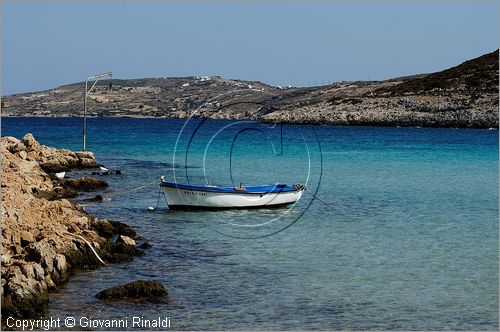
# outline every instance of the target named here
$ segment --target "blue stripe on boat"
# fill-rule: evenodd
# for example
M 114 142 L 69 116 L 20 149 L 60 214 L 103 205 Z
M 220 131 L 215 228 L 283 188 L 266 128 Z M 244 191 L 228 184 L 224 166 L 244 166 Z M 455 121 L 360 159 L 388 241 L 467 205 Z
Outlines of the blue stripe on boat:
M 268 193 L 287 192 L 296 191 L 297 189 L 291 185 L 279 184 L 274 185 L 252 186 L 244 186 L 245 190 L 237 190 L 233 187 L 215 187 L 211 186 L 191 185 L 169 182 L 161 182 L 160 186 L 164 187 L 168 187 L 189 190 L 201 191 L 214 192 L 229 193 L 250 194 L 263 194 Z

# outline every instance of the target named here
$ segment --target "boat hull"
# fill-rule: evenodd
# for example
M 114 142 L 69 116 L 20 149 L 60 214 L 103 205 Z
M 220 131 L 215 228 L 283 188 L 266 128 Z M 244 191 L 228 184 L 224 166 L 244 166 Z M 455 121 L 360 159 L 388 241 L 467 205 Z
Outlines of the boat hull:
M 227 193 L 185 189 L 179 188 L 161 186 L 168 205 L 170 209 L 174 210 L 199 209 L 235 209 L 270 208 L 282 207 L 294 203 L 300 199 L 302 194 L 301 190 L 281 192 L 263 193 Z

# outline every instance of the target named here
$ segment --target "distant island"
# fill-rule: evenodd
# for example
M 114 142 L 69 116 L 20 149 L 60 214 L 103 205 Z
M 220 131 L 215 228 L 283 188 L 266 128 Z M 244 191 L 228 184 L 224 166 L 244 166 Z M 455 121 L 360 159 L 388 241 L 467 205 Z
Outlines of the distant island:
M 272 86 L 258 81 L 248 81 L 204 76 L 132 79 L 113 79 L 111 89 L 105 80 L 88 97 L 88 115 L 98 117 L 138 117 L 171 118 L 204 117 L 218 119 L 249 119 L 266 122 L 301 124 L 448 127 L 471 128 L 498 128 L 499 86 L 499 50 L 492 52 L 440 72 L 403 77 L 380 81 L 358 81 L 340 82 L 329 85 L 313 87 Z M 2 116 L 59 117 L 74 117 L 83 115 L 83 83 L 79 82 L 44 91 L 9 95 L 2 98 Z

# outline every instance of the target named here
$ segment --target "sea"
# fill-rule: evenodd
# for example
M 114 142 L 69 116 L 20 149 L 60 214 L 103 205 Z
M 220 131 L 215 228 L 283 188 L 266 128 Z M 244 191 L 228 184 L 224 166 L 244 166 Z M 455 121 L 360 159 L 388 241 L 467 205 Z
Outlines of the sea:
M 181 330 L 499 330 L 499 135 L 497 130 L 289 125 L 270 125 L 247 121 L 184 119 L 89 118 L 87 122 L 87 147 L 109 171 L 121 170 L 122 174 L 103 177 L 111 186 L 101 194 L 105 202 L 85 205 L 86 211 L 100 218 L 123 221 L 131 226 L 153 246 L 144 255 L 124 264 L 110 264 L 97 270 L 79 271 L 59 290 L 51 294 L 48 317 L 75 318 L 77 327 L 82 318 L 99 322 L 109 319 L 126 319 L 131 330 L 133 317 L 145 320 L 169 319 L 170 329 Z M 170 211 L 158 187 L 159 177 L 184 183 L 231 186 L 285 183 L 306 185 L 308 189 L 295 205 L 280 209 L 209 211 Z M 21 137 L 29 131 L 44 145 L 75 150 L 82 150 L 82 118 L 15 118 L 3 117 L 0 134 Z M 140 279 L 159 280 L 168 290 L 168 301 L 132 303 L 108 303 L 95 298 L 95 294 L 106 288 Z M 71 177 L 90 173 L 81 171 L 66 174 Z

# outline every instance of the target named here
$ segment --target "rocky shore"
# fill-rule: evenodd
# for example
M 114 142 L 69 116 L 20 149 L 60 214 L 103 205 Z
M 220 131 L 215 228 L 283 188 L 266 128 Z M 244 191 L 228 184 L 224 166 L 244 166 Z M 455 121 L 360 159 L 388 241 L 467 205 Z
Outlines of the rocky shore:
M 52 148 L 39 144 L 31 134 L 27 134 L 20 140 L 13 137 L 1 137 L 2 169 L 2 220 L 1 279 L 2 319 L 9 317 L 36 317 L 46 312 L 49 298 L 49 292 L 67 281 L 75 269 L 96 268 L 104 264 L 130 261 L 135 256 L 143 254 L 142 250 L 138 248 L 135 239 L 135 231 L 123 223 L 96 218 L 88 214 L 79 206 L 69 201 L 65 197 L 74 197 L 80 190 L 91 190 L 108 186 L 104 181 L 91 178 L 69 179 L 59 179 L 52 173 L 85 168 L 96 168 L 98 164 L 91 152 L 73 152 L 68 150 Z
M 398 126 L 405 127 L 409 126 L 459 128 L 498 128 L 498 94 L 486 94 L 478 98 L 469 95 L 453 96 L 405 96 L 383 97 L 345 98 L 323 102 L 309 106 L 305 106 L 300 110 L 292 108 L 275 112 L 269 115 L 263 116 L 260 121 L 267 123 L 312 124 L 346 125 L 363 126 Z

